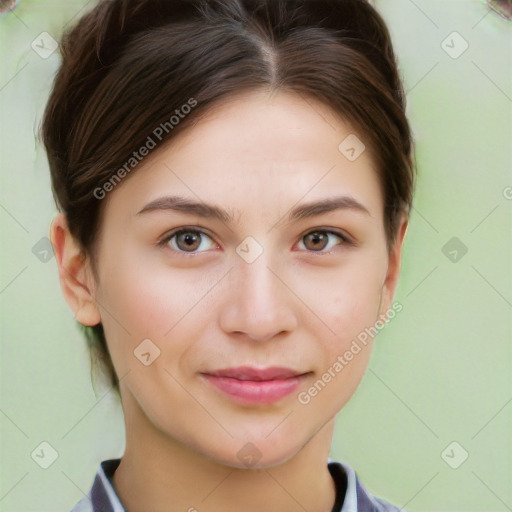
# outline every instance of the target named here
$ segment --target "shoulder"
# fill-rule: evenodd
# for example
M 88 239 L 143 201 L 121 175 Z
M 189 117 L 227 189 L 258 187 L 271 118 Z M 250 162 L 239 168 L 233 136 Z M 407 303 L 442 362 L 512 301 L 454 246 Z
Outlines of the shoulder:
M 121 459 L 110 459 L 101 462 L 91 487 L 89 493 L 85 496 L 72 508 L 70 512 L 125 512 L 125 508 L 118 497 L 112 484 L 112 477 L 119 464 Z
M 70 512 L 93 512 L 92 504 L 90 498 L 86 496 L 83 498 L 77 503 L 75 505 L 71 510 Z
M 347 464 L 329 459 L 328 465 L 332 475 L 335 480 L 344 476 L 346 485 L 346 492 L 342 507 L 334 512 L 406 512 L 404 509 L 394 505 L 384 499 L 375 496 L 367 490 L 360 480 L 354 469 Z

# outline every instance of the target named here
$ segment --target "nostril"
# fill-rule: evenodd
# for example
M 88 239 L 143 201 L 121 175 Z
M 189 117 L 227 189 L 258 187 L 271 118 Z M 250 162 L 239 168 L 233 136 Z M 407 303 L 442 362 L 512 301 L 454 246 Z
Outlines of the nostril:
M 512 0 L 487 0 L 487 3 L 490 8 L 497 13 L 502 17 L 508 21 L 512 20 Z

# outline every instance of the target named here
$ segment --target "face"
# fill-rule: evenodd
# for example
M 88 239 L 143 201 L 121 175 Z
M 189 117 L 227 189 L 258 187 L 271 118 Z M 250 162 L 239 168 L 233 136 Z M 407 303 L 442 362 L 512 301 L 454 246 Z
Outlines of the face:
M 91 286 L 121 388 L 125 414 L 141 415 L 150 427 L 212 460 L 243 468 L 240 451 L 248 442 L 257 447 L 260 467 L 276 464 L 293 456 L 343 407 L 355 390 L 369 361 L 372 339 L 360 334 L 383 318 L 391 303 L 398 273 L 401 236 L 395 249 L 388 253 L 384 227 L 382 190 L 368 149 L 353 161 L 338 149 L 341 142 L 355 132 L 321 103 L 291 94 L 252 93 L 227 102 L 141 163 L 136 171 L 107 196 L 98 242 L 97 277 Z

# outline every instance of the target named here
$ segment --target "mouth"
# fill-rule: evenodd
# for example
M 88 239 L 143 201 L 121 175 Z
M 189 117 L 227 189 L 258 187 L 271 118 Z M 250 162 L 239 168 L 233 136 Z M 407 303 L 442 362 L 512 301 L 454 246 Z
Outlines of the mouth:
M 268 404 L 276 402 L 295 391 L 300 385 L 312 372 L 302 372 L 282 367 L 270 367 L 261 369 L 245 366 L 226 369 L 200 374 L 203 378 L 226 396 L 238 403 L 245 404 Z

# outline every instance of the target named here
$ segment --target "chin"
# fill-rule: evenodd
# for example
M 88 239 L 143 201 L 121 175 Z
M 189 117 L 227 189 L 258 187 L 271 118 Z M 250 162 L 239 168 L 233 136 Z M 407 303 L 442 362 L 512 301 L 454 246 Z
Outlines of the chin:
M 230 441 L 228 445 L 219 448 L 216 452 L 197 450 L 204 456 L 218 464 L 221 464 L 232 468 L 243 469 L 265 469 L 280 465 L 292 458 L 300 451 L 300 445 L 288 446 L 284 446 L 283 443 L 275 443 L 269 444 L 268 440 L 263 439 L 252 442 L 244 442 L 237 439 Z

